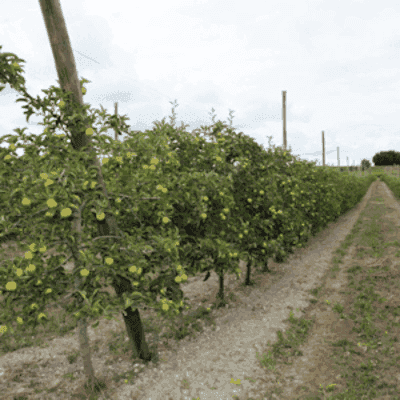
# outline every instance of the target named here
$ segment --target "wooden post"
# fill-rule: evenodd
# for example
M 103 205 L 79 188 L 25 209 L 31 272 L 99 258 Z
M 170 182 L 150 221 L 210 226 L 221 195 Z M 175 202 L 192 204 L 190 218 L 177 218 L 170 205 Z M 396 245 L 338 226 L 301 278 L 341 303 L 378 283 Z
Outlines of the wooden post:
M 118 115 L 118 102 L 115 102 L 114 107 L 115 105 L 115 115 Z M 119 141 L 118 140 L 118 131 L 119 130 L 115 129 L 115 142 Z M 118 156 L 117 155 L 116 149 L 114 152 L 114 157 Z M 116 178 L 118 178 L 118 174 L 116 174 Z
M 339 147 L 337 147 L 337 154 L 338 166 L 340 166 L 339 151 Z
M 72 92 L 72 101 L 67 103 L 65 109 L 65 118 L 73 115 L 73 104 L 83 106 L 82 92 L 73 54 L 63 14 L 61 9 L 60 0 L 39 0 L 40 6 L 51 47 L 59 81 L 60 87 L 64 92 Z M 134 358 L 138 357 L 146 361 L 150 361 L 152 357 L 145 339 L 143 327 L 138 309 L 129 305 L 122 314 L 131 344 Z M 97 156 L 93 155 L 92 159 L 88 159 L 86 167 L 94 166 L 97 172 L 96 177 L 104 198 L 104 207 L 107 211 L 104 225 L 97 220 L 97 224 L 99 236 L 107 236 L 109 247 L 118 245 L 116 238 L 119 231 L 115 217 L 108 211 L 111 207 L 107 190 Z M 77 321 L 81 356 L 88 385 L 93 388 L 98 385 L 91 360 L 89 341 L 87 332 L 88 318 L 83 314 Z M 88 121 L 80 126 L 72 126 L 70 130 L 72 146 L 78 156 L 80 151 L 91 153 L 94 148 L 90 136 L 85 134 L 84 124 L 89 127 Z M 74 210 L 72 216 L 72 231 L 77 236 L 76 245 L 69 249 L 75 267 L 79 269 L 85 264 L 78 249 L 82 242 L 82 219 L 80 210 Z M 116 273 L 111 284 L 120 300 L 124 301 L 123 293 L 131 293 L 135 290 L 130 280 Z M 76 273 L 75 280 L 75 290 L 83 286 L 81 279 Z M 104 254 L 103 249 L 100 254 Z
M 83 105 L 82 93 L 78 77 L 74 58 L 64 18 L 59 0 L 40 0 L 40 5 L 56 68 L 60 87 L 65 92 L 72 92 L 73 101 L 79 105 Z M 77 320 L 80 349 L 80 354 L 83 361 L 84 370 L 89 386 L 93 386 L 96 380 L 92 363 L 87 328 L 87 317 L 83 316 Z M 70 249 L 72 254 L 74 265 L 77 269 L 83 265 L 82 260 L 78 253 L 78 247 L 82 233 L 80 213 L 74 212 L 72 222 L 72 230 L 77 236 L 77 246 Z M 87 146 L 87 151 L 92 150 L 90 137 L 76 128 L 71 128 L 71 143 L 75 151 L 79 151 L 82 147 Z M 91 165 L 96 166 L 98 171 L 97 178 L 102 182 L 103 192 L 107 198 L 107 193 L 105 185 L 101 175 L 101 168 L 96 157 L 87 162 L 88 166 Z M 71 105 L 67 103 L 65 112 L 66 116 L 71 115 Z M 77 274 L 75 280 L 75 289 L 79 288 L 81 281 Z M 110 234 L 115 234 L 114 231 Z
M 285 151 L 287 147 L 286 128 L 286 91 L 282 91 L 282 110 L 283 128 L 283 145 Z
M 115 109 L 115 115 L 118 115 L 118 102 L 116 102 L 114 103 Z M 118 139 L 118 132 L 116 128 L 115 130 L 115 141 L 119 140 Z
M 114 103 L 115 109 L 115 115 L 119 114 L 118 113 L 118 102 L 116 102 Z M 118 132 L 115 128 L 115 141 L 119 140 L 118 139 Z M 117 155 L 115 151 L 114 153 L 114 158 Z M 99 105 L 103 108 L 101 104 Z

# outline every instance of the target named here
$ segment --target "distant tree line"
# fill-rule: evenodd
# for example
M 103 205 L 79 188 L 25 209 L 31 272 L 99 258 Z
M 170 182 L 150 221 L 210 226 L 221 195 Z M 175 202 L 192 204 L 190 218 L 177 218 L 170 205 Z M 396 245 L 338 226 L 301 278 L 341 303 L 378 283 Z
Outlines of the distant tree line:
M 389 166 L 400 165 L 400 152 L 397 152 L 393 150 L 388 150 L 390 151 L 382 151 L 378 153 L 377 153 L 373 156 L 372 160 L 376 167 L 377 166 Z

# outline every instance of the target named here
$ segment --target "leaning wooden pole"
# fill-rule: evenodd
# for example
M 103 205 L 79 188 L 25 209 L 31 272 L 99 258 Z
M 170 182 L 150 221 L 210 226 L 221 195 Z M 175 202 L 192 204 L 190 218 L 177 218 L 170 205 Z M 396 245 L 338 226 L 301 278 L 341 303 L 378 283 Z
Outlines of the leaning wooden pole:
M 40 0 L 40 4 L 56 67 L 60 86 L 64 92 L 71 91 L 75 100 L 78 104 L 83 105 L 82 95 L 74 58 L 66 26 L 59 0 Z M 87 332 L 87 319 L 85 317 L 78 319 L 78 331 L 81 355 L 83 360 L 85 374 L 90 385 L 94 384 L 96 380 L 91 359 L 89 340 Z M 71 140 L 73 148 L 78 151 L 83 146 L 90 144 L 91 142 L 88 136 L 80 134 L 77 128 L 71 127 Z M 72 226 L 79 239 L 81 237 L 82 229 L 80 222 L 80 215 L 75 211 L 73 214 Z M 82 263 L 77 248 L 71 250 L 73 254 L 73 259 L 76 269 Z M 93 163 L 100 168 L 99 160 L 93 160 Z M 79 286 L 79 276 L 75 281 L 75 286 Z M 64 112 L 68 113 L 68 109 Z
M 72 92 L 71 102 L 68 101 L 64 108 L 65 118 L 73 115 L 74 111 L 72 105 L 84 105 L 75 62 L 65 22 L 59 0 L 39 0 L 41 9 L 53 55 L 61 89 L 65 92 Z M 85 147 L 85 151 L 92 154 L 87 166 L 95 166 L 97 173 L 97 181 L 107 202 L 106 208 L 111 209 L 110 203 L 99 160 L 95 153 L 91 138 L 85 132 L 90 125 L 85 122 L 69 127 L 72 147 L 76 151 L 81 151 Z M 143 327 L 138 309 L 133 309 L 129 305 L 122 313 L 134 356 L 149 361 L 151 357 L 144 335 Z M 90 359 L 90 350 L 88 342 L 86 319 L 79 319 L 79 336 L 81 348 L 81 354 L 84 359 L 84 370 L 90 384 L 95 380 L 92 365 Z M 110 212 L 106 212 L 104 225 L 96 220 L 99 236 L 109 236 L 104 240 L 107 247 L 117 244 L 116 239 L 120 230 L 117 225 L 115 218 Z M 112 286 L 120 299 L 123 301 L 123 293 L 132 292 L 134 288 L 129 280 L 117 273 L 112 282 Z M 72 230 L 76 234 L 78 242 L 82 232 L 81 220 L 84 222 L 79 210 L 73 210 Z M 83 262 L 77 246 L 71 250 L 75 267 L 79 268 Z

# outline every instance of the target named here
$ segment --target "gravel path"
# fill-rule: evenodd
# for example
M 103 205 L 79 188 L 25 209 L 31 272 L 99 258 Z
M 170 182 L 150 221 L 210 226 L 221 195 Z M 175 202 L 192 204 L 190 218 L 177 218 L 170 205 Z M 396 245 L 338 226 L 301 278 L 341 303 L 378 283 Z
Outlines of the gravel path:
M 114 394 L 116 399 L 157 400 L 231 400 L 234 395 L 241 399 L 258 398 L 270 388 L 272 384 L 267 378 L 267 370 L 262 367 L 256 355 L 261 355 L 268 344 L 277 343 L 277 330 L 285 331 L 288 325 L 285 321 L 292 309 L 295 317 L 301 317 L 301 310 L 308 306 L 311 297 L 309 290 L 319 286 L 322 278 L 331 266 L 332 254 L 349 233 L 371 195 L 371 190 L 376 182 L 371 185 L 362 201 L 352 210 L 340 218 L 310 240 L 306 248 L 294 252 L 285 263 L 278 265 L 283 271 L 283 275 L 277 282 L 270 285 L 252 288 L 245 294 L 238 292 L 241 301 L 238 307 L 218 310 L 215 332 L 208 328 L 193 341 L 181 341 L 176 353 L 169 352 L 166 361 L 160 361 L 158 367 L 144 370 L 137 378 L 134 385 L 124 385 Z M 240 378 L 240 386 L 233 383 Z

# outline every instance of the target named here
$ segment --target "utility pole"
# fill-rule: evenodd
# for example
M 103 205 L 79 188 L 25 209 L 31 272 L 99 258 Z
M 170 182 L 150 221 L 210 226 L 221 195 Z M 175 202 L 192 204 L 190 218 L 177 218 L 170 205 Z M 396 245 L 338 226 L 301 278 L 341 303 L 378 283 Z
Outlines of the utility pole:
M 324 168 L 325 166 L 325 150 L 324 135 L 324 131 L 322 131 L 322 149 L 323 163 Z
M 286 91 L 282 91 L 282 110 L 283 128 L 283 145 L 285 151 L 287 147 L 286 128 Z

